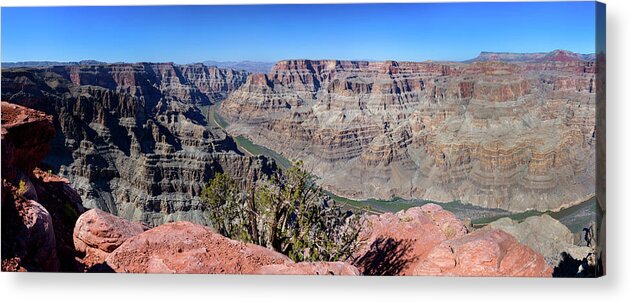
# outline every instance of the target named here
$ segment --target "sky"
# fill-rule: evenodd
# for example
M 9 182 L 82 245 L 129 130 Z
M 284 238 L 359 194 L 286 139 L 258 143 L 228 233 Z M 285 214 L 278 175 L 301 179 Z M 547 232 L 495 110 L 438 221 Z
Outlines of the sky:
M 595 2 L 535 2 L 525 3 L 504 3 L 436 3 L 414 4 L 292 5 L 189 6 L 59 7 L 2 7 L 1 12 L 1 53 L 3 62 L 28 61 L 75 61 L 90 59 L 108 62 L 164 62 L 187 63 L 209 60 L 226 61 L 275 61 L 285 59 L 353 59 L 409 61 L 440 60 L 459 61 L 473 58 L 483 51 L 514 52 L 545 52 L 557 49 L 564 49 L 580 53 L 593 53 L 595 34 Z

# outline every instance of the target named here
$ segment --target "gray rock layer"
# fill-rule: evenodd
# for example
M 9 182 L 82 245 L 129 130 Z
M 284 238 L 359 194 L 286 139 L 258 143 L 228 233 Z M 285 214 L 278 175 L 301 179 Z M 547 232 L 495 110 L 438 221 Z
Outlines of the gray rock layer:
M 46 112 L 53 116 L 57 134 L 52 143 L 52 149 L 45 162 L 70 180 L 81 196 L 86 207 L 98 208 L 130 220 L 141 221 L 153 226 L 171 221 L 184 220 L 205 224 L 208 216 L 198 197 L 206 181 L 217 172 L 224 172 L 244 182 L 254 182 L 276 170 L 273 163 L 262 157 L 245 157 L 238 153 L 234 141 L 221 130 L 210 128 L 197 106 L 211 104 L 224 98 L 243 83 L 248 73 L 209 67 L 200 64 L 180 66 L 169 64 L 126 64 L 61 66 L 45 68 L 24 68 L 2 69 L 2 99 Z
M 561 253 L 565 252 L 575 259 L 580 260 L 586 258 L 592 251 L 591 247 L 574 245 L 574 236 L 568 228 L 558 221 L 548 215 L 544 215 L 540 216 L 535 216 L 529 217 L 520 223 L 514 221 L 509 218 L 503 218 L 489 224 L 486 228 L 502 230 L 514 236 L 521 243 L 528 246 L 543 255 L 547 263 L 553 267 L 557 266 L 562 259 Z
M 544 61 L 528 63 L 482 62 L 470 63 L 336 61 L 332 60 L 290 60 L 278 62 L 269 74 L 251 74 L 246 82 L 220 105 L 220 114 L 230 122 L 229 132 L 245 136 L 292 159 L 300 159 L 321 178 L 320 184 L 337 195 L 358 199 L 418 198 L 446 202 L 458 200 L 484 207 L 500 208 L 512 211 L 555 209 L 587 200 L 594 193 L 595 141 L 595 83 L 594 62 L 578 60 L 566 61 L 574 57 L 552 55 Z

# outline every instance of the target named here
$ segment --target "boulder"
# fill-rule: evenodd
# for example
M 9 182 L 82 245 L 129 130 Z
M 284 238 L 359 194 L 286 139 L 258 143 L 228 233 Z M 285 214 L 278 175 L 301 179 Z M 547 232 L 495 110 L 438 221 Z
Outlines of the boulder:
M 188 222 L 176 222 L 162 225 L 149 230 L 127 240 L 107 257 L 106 264 L 112 271 L 131 273 L 166 273 L 231 274 L 253 274 L 265 265 L 292 263 L 290 259 L 286 256 L 263 247 L 226 238 L 206 227 Z
M 76 223 L 73 234 L 73 241 L 77 252 L 84 255 L 83 260 L 84 264 L 89 267 L 96 264 L 103 263 L 109 254 L 121 245 L 124 241 L 145 231 L 148 228 L 139 223 L 128 221 L 98 209 L 93 209 L 86 212 L 80 216 Z
M 543 257 L 528 247 L 519 243 L 514 237 L 505 232 L 498 230 L 478 230 L 465 236 L 446 241 L 435 247 L 428 254 L 413 271 L 414 275 L 466 276 L 509 276 L 532 277 L 548 277 L 552 275 L 552 268 L 547 265 Z
M 550 276 L 552 271 L 542 256 L 528 247 L 521 244 L 510 234 L 500 231 L 475 231 L 470 233 L 462 222 L 450 212 L 435 204 L 427 204 L 421 207 L 415 207 L 394 214 L 390 213 L 369 217 L 360 237 L 362 244 L 353 262 L 364 275 L 446 275 L 479 276 Z
M 386 213 L 378 216 L 374 215 L 367 218 L 365 226 L 360 235 L 361 246 L 355 256 L 356 261 L 354 263 L 364 275 L 412 275 L 414 269 L 433 248 L 446 240 L 465 235 L 467 231 L 463 223 L 454 215 L 435 204 L 427 204 L 421 207 L 415 207 L 394 214 Z
M 42 205 L 32 200 L 25 199 L 19 196 L 13 196 L 13 192 L 7 184 L 3 184 L 3 202 L 14 207 L 3 207 L 2 214 L 2 271 L 59 271 L 60 265 L 56 248 L 56 242 L 51 215 Z

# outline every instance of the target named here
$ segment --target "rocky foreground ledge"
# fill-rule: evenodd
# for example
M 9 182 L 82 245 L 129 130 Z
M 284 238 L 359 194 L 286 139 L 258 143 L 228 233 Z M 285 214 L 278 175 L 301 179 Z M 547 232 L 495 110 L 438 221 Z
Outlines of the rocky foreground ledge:
M 87 272 L 157 273 L 273 274 L 354 275 L 438 275 L 461 276 L 525 276 L 530 277 L 551 276 L 552 268 L 547 265 L 542 255 L 521 244 L 510 234 L 497 230 L 481 230 L 468 233 L 461 221 L 438 205 L 430 204 L 394 214 L 389 213 L 369 218 L 368 225 L 362 236 L 363 247 L 357 253 L 354 262 L 294 262 L 286 256 L 264 247 L 228 239 L 206 227 L 188 222 L 177 222 L 165 224 L 145 231 L 143 226 L 95 209 L 84 213 L 78 220 L 74 230 L 74 244 Z
M 27 108 L 2 102 L 2 271 L 57 271 L 80 272 L 256 274 L 379 275 L 516 276 L 543 277 L 552 276 L 552 269 L 541 254 L 521 243 L 512 235 L 499 229 L 471 230 L 451 213 L 434 204 L 430 204 L 400 212 L 368 217 L 360 236 L 362 245 L 353 258 L 347 262 L 294 262 L 286 256 L 264 247 L 229 239 L 204 226 L 186 222 L 169 223 L 150 229 L 144 225 L 126 220 L 97 209 L 85 211 L 79 196 L 66 180 L 48 172 L 40 164 L 50 147 L 48 143 L 54 135 L 51 117 Z

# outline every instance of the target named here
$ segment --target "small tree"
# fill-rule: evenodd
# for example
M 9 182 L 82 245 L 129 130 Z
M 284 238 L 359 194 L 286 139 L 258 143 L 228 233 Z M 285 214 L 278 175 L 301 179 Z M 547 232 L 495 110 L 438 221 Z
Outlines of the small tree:
M 211 180 L 202 193 L 202 199 L 209 207 L 211 211 L 210 219 L 214 227 L 224 236 L 264 246 L 287 255 L 295 261 L 336 261 L 349 259 L 358 246 L 358 238 L 361 216 L 344 213 L 316 184 L 312 175 L 302 169 L 302 162 L 297 162 L 294 166 L 284 172 L 277 177 L 272 177 L 268 182 L 240 190 L 236 182 L 223 174 L 218 174 Z
M 223 173 L 217 173 L 214 177 L 203 190 L 201 196 L 202 199 L 210 209 L 210 219 L 214 227 L 220 234 L 248 242 L 247 233 L 243 229 L 242 214 L 243 208 L 242 199 L 236 181 L 232 179 Z M 244 235 L 247 239 L 243 239 Z

